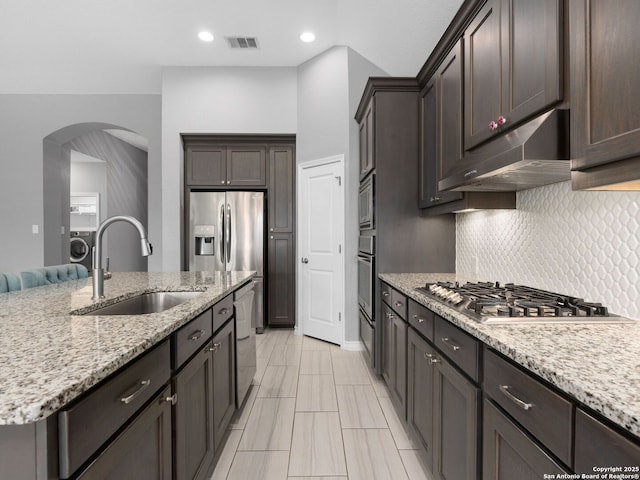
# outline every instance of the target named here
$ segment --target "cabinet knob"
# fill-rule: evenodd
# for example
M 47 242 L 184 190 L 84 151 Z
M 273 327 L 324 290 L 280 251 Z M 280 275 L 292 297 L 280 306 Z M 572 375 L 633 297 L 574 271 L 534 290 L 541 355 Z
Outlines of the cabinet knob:
M 495 131 L 498 127 L 498 123 L 492 120 L 489 124 L 488 127 L 489 131 L 491 132 Z
M 433 204 L 433 202 L 437 202 L 442 198 L 435 196 L 436 197 L 431 196 L 433 197 L 430 197 L 430 200 Z
M 272 235 L 271 234 L 270 239 L 274 239 L 274 236 Z
M 500 115 L 497 120 L 497 125 L 500 126 L 501 126 L 507 123 L 507 119 L 504 116 Z
M 173 395 L 165 397 L 165 401 L 171 403 L 171 405 L 176 405 L 177 401 L 177 393 L 173 394 Z
M 221 183 L 222 184 L 224 185 L 226 182 L 225 180 L 222 180 Z
M 273 232 L 274 230 L 273 226 L 271 229 L 270 227 L 270 231 Z

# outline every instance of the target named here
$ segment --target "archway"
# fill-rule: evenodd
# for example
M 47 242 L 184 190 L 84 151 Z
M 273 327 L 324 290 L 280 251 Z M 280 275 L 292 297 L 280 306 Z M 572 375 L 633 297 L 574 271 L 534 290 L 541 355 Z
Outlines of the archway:
M 83 123 L 67 126 L 52 133 L 43 139 L 43 231 L 44 265 L 53 265 L 69 262 L 69 241 L 71 228 L 85 230 L 95 229 L 99 222 L 112 215 L 132 215 L 148 227 L 148 156 L 145 138 L 121 126 L 103 123 Z M 114 225 L 105 236 L 104 250 L 111 259 L 111 271 L 147 271 L 147 260 L 139 255 L 135 233 L 123 225 Z M 71 191 L 96 193 L 100 201 L 97 216 L 89 223 L 86 218 L 71 218 Z M 100 167 L 104 179 L 97 180 L 91 176 L 99 169 L 90 168 L 91 164 Z M 77 165 L 85 163 L 81 168 Z

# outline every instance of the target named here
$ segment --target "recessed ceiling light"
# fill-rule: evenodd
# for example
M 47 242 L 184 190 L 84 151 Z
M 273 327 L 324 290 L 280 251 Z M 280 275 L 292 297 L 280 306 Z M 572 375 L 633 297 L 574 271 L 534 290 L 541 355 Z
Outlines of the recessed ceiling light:
M 315 35 L 311 32 L 305 32 L 300 35 L 300 38 L 303 42 L 308 43 L 313 42 L 315 39 Z
M 203 41 L 207 42 L 211 42 L 215 39 L 214 38 L 213 34 L 207 31 L 202 31 L 198 33 L 198 38 Z

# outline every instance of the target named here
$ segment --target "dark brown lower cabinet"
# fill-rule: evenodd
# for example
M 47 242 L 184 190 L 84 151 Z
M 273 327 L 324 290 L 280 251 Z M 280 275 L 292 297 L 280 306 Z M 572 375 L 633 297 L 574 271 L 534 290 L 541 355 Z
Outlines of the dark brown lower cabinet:
M 436 479 L 443 480 L 477 480 L 479 473 L 478 451 L 479 431 L 480 389 L 458 371 L 442 356 L 438 355 L 435 371 L 434 386 L 434 448 L 433 473 Z
M 178 400 L 174 409 L 175 441 L 175 476 L 176 480 L 189 479 L 201 479 L 206 477 L 214 457 L 213 398 L 213 356 L 210 350 L 212 345 L 209 344 L 193 357 L 174 379 L 174 390 L 177 394 Z
M 127 427 L 77 478 L 88 479 L 105 479 L 168 480 L 172 478 L 171 417 L 171 403 L 165 399 L 171 395 L 171 387 L 165 387 L 151 402 Z
M 269 325 L 286 326 L 293 326 L 295 322 L 295 294 L 294 235 L 290 233 L 270 233 L 268 243 L 268 321 Z
M 407 384 L 408 388 L 407 399 L 407 421 L 409 428 L 420 443 L 421 456 L 431 471 L 433 468 L 433 401 L 434 365 L 431 361 L 436 358 L 436 352 L 432 346 L 411 329 L 409 328 L 407 342 Z
M 397 408 L 402 419 L 406 419 L 407 370 L 407 337 L 408 327 L 407 323 L 396 314 L 392 314 L 390 325 L 390 344 L 389 387 L 392 400 Z
M 214 445 L 217 452 L 222 447 L 225 436 L 225 432 L 235 411 L 235 326 L 234 321 L 230 320 L 219 332 L 214 335 L 212 342 L 213 370 L 213 407 Z
M 541 480 L 545 474 L 569 473 L 538 446 L 533 440 L 490 401 L 485 398 L 483 413 L 483 478 L 494 480 Z

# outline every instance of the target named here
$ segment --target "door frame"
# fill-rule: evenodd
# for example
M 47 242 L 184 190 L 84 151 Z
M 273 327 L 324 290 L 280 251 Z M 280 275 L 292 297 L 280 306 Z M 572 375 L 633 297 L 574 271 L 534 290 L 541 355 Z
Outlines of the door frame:
M 346 187 L 345 176 L 345 158 L 344 154 L 340 154 L 327 157 L 302 162 L 297 165 L 297 178 L 299 179 L 296 183 L 296 205 L 298 205 L 296 212 L 296 231 L 301 233 L 302 209 L 298 208 L 302 205 L 301 199 L 302 195 L 300 185 L 303 171 L 310 168 L 332 164 L 337 164 L 342 184 L 340 191 L 340 201 L 342 205 L 342 218 L 339 239 L 342 250 L 342 259 L 339 263 L 340 267 L 339 275 L 342 282 L 341 297 L 339 300 L 339 305 L 342 317 L 341 322 L 342 326 L 341 331 L 341 347 L 345 347 L 346 328 L 345 297 L 344 292 L 346 281 L 345 270 L 346 272 L 345 257 L 345 218 L 346 214 L 345 207 L 345 191 Z M 302 284 L 302 280 L 301 263 L 296 256 L 296 277 L 297 291 L 301 297 L 296 300 L 296 315 L 295 334 L 300 335 L 304 335 L 304 320 L 301 314 L 301 310 L 302 300 L 301 296 L 303 291 Z M 298 234 L 296 240 L 296 253 L 301 252 L 300 235 Z

